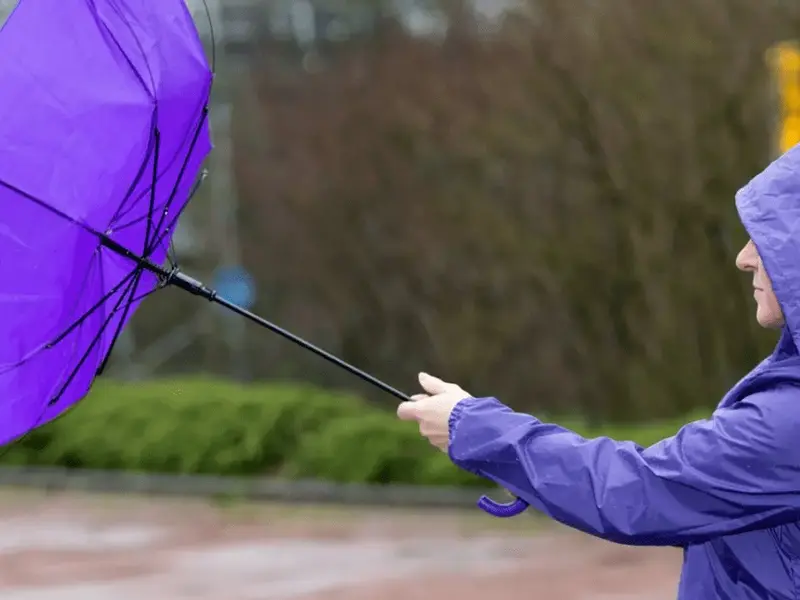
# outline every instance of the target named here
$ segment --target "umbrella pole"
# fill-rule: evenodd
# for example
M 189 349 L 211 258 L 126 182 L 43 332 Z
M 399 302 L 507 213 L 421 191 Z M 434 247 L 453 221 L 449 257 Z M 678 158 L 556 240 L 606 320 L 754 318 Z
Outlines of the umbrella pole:
M 315 345 L 301 337 L 226 299 L 196 280 L 177 270 L 167 281 L 170 284 L 215 303 L 278 335 L 311 352 L 368 383 L 397 398 L 402 401 L 410 401 L 409 396 L 379 379 Z
M 106 235 L 98 235 L 102 246 L 136 263 L 138 267 L 158 276 L 164 286 L 171 285 L 219 305 L 311 352 L 364 381 L 402 401 L 410 401 L 410 397 L 406 394 L 368 373 L 315 345 L 301 337 L 222 297 L 199 281 L 177 270 L 169 270 L 131 251 Z
M 100 233 L 99 238 L 102 246 L 136 263 L 139 269 L 145 270 L 158 276 L 163 286 L 172 285 L 183 290 L 217 304 L 269 330 L 326 360 L 402 401 L 411 401 L 409 396 L 377 378 L 311 343 L 306 340 L 244 308 L 225 299 L 199 281 L 181 272 L 177 269 L 169 270 L 131 251 L 106 235 Z M 501 518 L 509 518 L 524 512 L 529 506 L 527 502 L 519 498 L 507 503 L 499 503 L 486 496 L 482 496 L 478 502 L 478 507 L 489 514 Z
M 407 395 L 382 381 L 288 331 L 241 307 L 224 299 L 198 281 L 176 270 L 171 273 L 151 263 L 161 272 L 166 273 L 165 284 L 172 285 L 216 303 L 253 322 L 308 350 L 365 381 L 403 401 L 411 401 Z M 500 518 L 510 518 L 525 512 L 530 505 L 524 500 L 518 497 L 507 503 L 498 502 L 485 495 L 477 501 L 477 506 L 487 514 Z

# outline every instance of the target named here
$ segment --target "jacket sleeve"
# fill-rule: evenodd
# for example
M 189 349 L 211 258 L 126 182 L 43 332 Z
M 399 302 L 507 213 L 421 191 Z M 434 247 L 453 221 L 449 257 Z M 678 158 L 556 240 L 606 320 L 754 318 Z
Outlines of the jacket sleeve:
M 601 538 L 630 545 L 684 546 L 717 537 L 800 520 L 800 388 L 788 388 L 752 395 L 728 408 L 718 409 L 710 419 L 687 424 L 676 435 L 646 448 L 627 441 L 617 441 L 604 437 L 586 439 L 569 430 L 511 410 L 493 398 L 470 398 L 456 405 L 450 419 L 450 457 L 457 466 L 491 480 L 528 502 L 532 507 L 566 525 Z

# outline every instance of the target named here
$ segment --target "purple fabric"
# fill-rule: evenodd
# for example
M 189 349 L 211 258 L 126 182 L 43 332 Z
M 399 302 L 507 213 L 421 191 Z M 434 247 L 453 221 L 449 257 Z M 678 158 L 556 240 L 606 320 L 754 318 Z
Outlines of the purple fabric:
M 157 283 L 153 275 L 137 272 L 136 264 L 100 247 L 97 233 L 104 233 L 132 251 L 145 254 L 160 265 L 164 261 L 176 217 L 183 208 L 204 159 L 211 147 L 205 111 L 212 77 L 199 36 L 183 0 L 22 0 L 0 32 L 0 267 L 0 443 L 6 443 L 60 414 L 85 396 L 122 320 L 129 319 L 139 302 L 133 299 L 153 290 Z M 158 166 L 153 215 L 149 215 L 156 153 Z
M 473 398 L 458 404 L 452 416 L 450 455 L 455 464 L 498 483 L 550 517 L 592 535 L 624 544 L 676 546 L 685 548 L 685 560 L 677 596 L 683 600 L 800 598 L 800 395 L 800 199 L 800 148 L 795 148 L 772 164 L 737 194 L 736 204 L 742 221 L 760 251 L 788 323 L 774 352 L 728 392 L 709 419 L 687 424 L 674 436 L 645 449 L 631 442 L 603 438 L 586 439 L 569 430 L 516 412 L 492 398 Z

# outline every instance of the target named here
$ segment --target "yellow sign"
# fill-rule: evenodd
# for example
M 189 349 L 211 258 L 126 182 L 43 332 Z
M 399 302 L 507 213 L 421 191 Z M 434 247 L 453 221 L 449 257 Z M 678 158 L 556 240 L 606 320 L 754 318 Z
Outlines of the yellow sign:
M 773 70 L 778 94 L 778 106 L 779 106 L 776 137 L 776 144 L 780 153 L 784 153 L 800 142 L 800 46 L 794 42 L 784 42 L 773 47 L 768 54 L 768 59 Z

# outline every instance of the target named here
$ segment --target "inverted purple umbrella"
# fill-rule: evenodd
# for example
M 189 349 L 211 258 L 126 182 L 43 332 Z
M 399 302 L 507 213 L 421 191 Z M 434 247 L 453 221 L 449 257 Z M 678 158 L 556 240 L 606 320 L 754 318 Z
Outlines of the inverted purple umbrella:
M 182 273 L 167 255 L 176 222 L 203 178 L 202 164 L 211 150 L 208 116 L 213 73 L 185 0 L 21 0 L 0 31 L 0 278 L 0 443 L 5 444 L 52 420 L 82 399 L 107 361 L 116 340 L 144 297 L 169 284 L 218 304 L 287 339 L 405 402 L 408 395 L 286 330 L 229 301 L 196 280 Z M 495 516 L 513 516 L 528 507 L 521 499 L 505 506 L 482 496 L 478 506 Z

